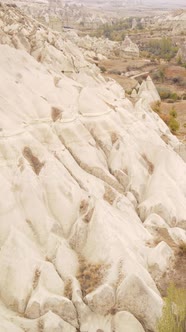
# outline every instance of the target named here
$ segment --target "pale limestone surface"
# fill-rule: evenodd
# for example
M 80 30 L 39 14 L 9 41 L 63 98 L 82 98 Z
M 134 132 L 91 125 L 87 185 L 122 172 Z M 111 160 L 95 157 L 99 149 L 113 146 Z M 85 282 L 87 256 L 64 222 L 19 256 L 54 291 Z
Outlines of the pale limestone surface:
M 114 325 L 117 332 L 134 327 L 139 332 L 147 328 L 156 332 L 156 322 L 160 317 L 163 303 L 154 280 L 154 274 L 160 277 L 169 266 L 173 257 L 171 249 L 164 242 L 152 248 L 153 241 L 157 239 L 158 229 L 165 228 L 176 245 L 185 242 L 186 215 L 185 211 L 186 197 L 186 164 L 174 150 L 179 143 L 159 117 L 150 109 L 150 102 L 159 96 L 150 78 L 145 83 L 145 90 L 150 98 L 139 97 L 135 105 L 125 98 L 124 90 L 113 80 L 106 82 L 96 67 L 87 62 L 78 47 L 53 32 L 41 26 L 15 9 L 0 7 L 2 34 L 0 38 L 0 75 L 3 79 L 0 83 L 0 233 L 0 310 L 2 331 L 21 332 L 25 330 L 32 332 L 76 332 L 78 328 L 82 331 L 94 332 L 99 329 L 105 332 L 111 332 Z M 28 43 L 22 43 L 17 31 L 17 24 L 25 37 Z M 89 282 L 87 289 L 81 279 L 83 272 Z M 15 48 L 13 37 L 19 38 Z M 140 320 L 142 327 L 130 313 Z M 164 135 L 169 139 L 167 144 L 163 139 Z

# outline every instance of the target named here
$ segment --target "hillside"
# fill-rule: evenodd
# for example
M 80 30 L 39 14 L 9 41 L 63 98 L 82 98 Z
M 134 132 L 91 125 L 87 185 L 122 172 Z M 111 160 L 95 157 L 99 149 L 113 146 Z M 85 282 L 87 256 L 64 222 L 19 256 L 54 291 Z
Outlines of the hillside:
M 178 268 L 175 276 L 170 275 L 177 261 L 178 250 L 186 241 L 186 172 L 184 147 L 149 105 L 160 98 L 151 79 L 147 78 L 138 89 L 138 99 L 135 104 L 128 100 L 122 87 L 112 79 L 105 80 L 96 65 L 87 62 L 81 50 L 64 35 L 54 32 L 22 13 L 19 9 L 0 5 L 0 12 L 0 184 L 0 332 L 124 332 L 155 332 L 162 313 L 163 302 L 162 295 L 166 290 L 162 278 L 178 279 L 183 270 Z

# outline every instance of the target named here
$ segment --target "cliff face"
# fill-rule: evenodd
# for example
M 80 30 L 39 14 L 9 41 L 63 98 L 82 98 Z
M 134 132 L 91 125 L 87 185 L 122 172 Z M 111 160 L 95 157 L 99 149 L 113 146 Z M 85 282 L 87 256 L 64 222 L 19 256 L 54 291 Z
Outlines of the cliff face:
M 179 148 L 179 143 L 159 117 L 151 109 L 148 103 L 159 97 L 150 79 L 139 89 L 139 99 L 135 106 L 126 98 L 123 89 L 113 80 L 105 81 L 96 67 L 85 60 L 82 53 L 73 43 L 22 14 L 18 9 L 1 6 L 0 11 L 0 159 L 0 323 L 0 330 L 10 332 L 61 332 L 87 331 L 92 332 L 121 332 L 125 329 L 130 332 L 156 331 L 156 325 L 161 313 L 163 301 L 158 290 L 160 279 L 173 264 L 174 253 L 164 238 L 159 239 L 159 230 L 165 230 L 176 246 L 186 241 L 185 231 L 186 227 L 186 164 L 174 150 Z

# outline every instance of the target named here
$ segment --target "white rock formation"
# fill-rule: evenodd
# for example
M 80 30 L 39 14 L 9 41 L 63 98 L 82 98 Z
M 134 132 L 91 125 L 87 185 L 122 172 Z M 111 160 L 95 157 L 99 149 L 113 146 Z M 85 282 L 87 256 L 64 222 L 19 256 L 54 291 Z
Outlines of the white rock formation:
M 92 37 L 88 36 L 88 35 L 84 37 L 80 37 L 73 31 L 68 31 L 66 34 L 67 38 L 68 38 L 73 42 L 79 46 L 84 54 L 87 60 L 91 60 L 97 58 L 100 60 L 104 59 L 105 57 L 108 58 L 114 57 L 116 54 L 121 58 L 133 58 L 139 57 L 139 49 L 137 45 L 131 41 L 131 39 L 127 36 L 123 42 L 117 42 L 109 40 L 110 39 L 99 37 L 101 38 Z
M 24 15 L 15 8 L 0 6 L 0 75 L 2 79 L 0 83 L 0 239 L 0 326 L 2 331 L 57 332 L 98 331 L 111 332 L 114 326 L 116 332 L 125 330 L 139 332 L 149 329 L 154 332 L 161 313 L 163 302 L 153 279 L 154 268 L 160 276 L 169 264 L 173 254 L 165 243 L 152 248 L 156 235 L 155 226 L 167 229 L 176 246 L 185 241 L 186 217 L 186 164 L 174 150 L 179 143 L 161 119 L 151 110 L 149 103 L 157 97 L 151 81 L 147 80 L 148 101 L 143 94 L 134 107 L 126 98 L 123 89 L 113 80 L 105 81 L 97 67 L 87 62 L 82 53 L 73 43 Z M 168 142 L 162 140 L 166 135 Z
M 179 9 L 181 10 L 176 10 L 171 12 L 167 14 L 167 13 L 163 15 L 153 17 L 153 19 L 151 23 L 154 27 L 159 29 L 159 28 L 173 32 L 172 33 L 172 35 L 179 34 L 185 31 L 186 27 L 186 10 L 184 9 Z
M 130 276 L 125 279 L 119 287 L 117 291 L 117 303 L 119 310 L 126 310 L 130 312 L 141 321 L 142 321 L 147 329 L 152 330 L 156 330 L 157 322 L 157 318 L 160 318 L 163 301 L 158 295 L 145 285 L 143 281 L 135 276 Z
M 136 318 L 130 313 L 126 311 L 121 311 L 115 315 L 113 325 L 116 332 L 121 332 L 125 331 L 122 329 L 124 329 L 128 332 L 144 332 L 144 330 L 142 326 Z
M 121 44 L 121 47 L 120 52 L 121 56 L 129 58 L 134 57 L 139 57 L 139 49 L 137 45 L 131 41 L 131 40 L 127 35 L 124 40 Z
M 138 98 L 139 98 L 150 104 L 151 103 L 155 102 L 160 101 L 160 97 L 156 88 L 150 76 L 148 76 L 146 80 L 142 82 L 141 86 L 139 87 L 138 94 Z

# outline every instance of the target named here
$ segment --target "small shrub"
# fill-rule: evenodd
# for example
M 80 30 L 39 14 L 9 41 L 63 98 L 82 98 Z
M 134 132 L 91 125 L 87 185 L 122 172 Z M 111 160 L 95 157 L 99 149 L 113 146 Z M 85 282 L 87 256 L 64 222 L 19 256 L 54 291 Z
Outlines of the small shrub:
M 160 39 L 151 39 L 149 43 L 146 45 L 145 46 L 148 52 L 154 55 L 159 58 L 165 59 L 165 60 L 169 61 L 175 56 L 178 51 L 178 47 L 173 42 L 170 38 L 164 37 Z
M 186 254 L 186 243 L 182 243 L 179 247 L 182 254 Z
M 174 133 L 178 130 L 180 126 L 177 120 L 173 117 L 171 117 L 169 123 L 168 123 L 170 130 Z
M 180 54 L 177 59 L 177 63 L 178 65 L 182 65 L 182 58 Z
M 180 99 L 179 95 L 175 92 L 172 92 L 170 89 L 162 87 L 158 87 L 158 89 L 157 89 L 161 99 L 163 100 L 168 99 L 173 99 L 171 100 L 176 101 Z
M 161 70 L 157 70 L 159 71 L 155 71 L 152 75 L 153 80 L 159 81 L 163 82 L 165 77 L 163 71 Z M 152 57 L 151 58 L 152 60 Z
M 106 68 L 104 66 L 100 66 L 100 69 L 102 73 L 105 73 L 106 72 Z
M 162 120 L 167 124 L 165 125 L 169 125 L 170 117 L 168 114 L 161 114 L 160 116 Z
M 173 106 L 169 113 L 171 117 L 172 116 L 174 118 L 178 117 L 177 116 L 177 113 L 175 107 Z
M 174 77 L 172 80 L 173 83 L 176 84 L 180 82 L 181 78 L 179 77 Z
M 170 98 L 171 91 L 169 89 L 161 87 L 157 87 L 159 88 L 157 89 L 161 99 L 163 100 L 169 98 Z
M 159 113 L 157 114 L 161 113 L 160 106 L 161 108 L 161 102 L 159 101 L 156 102 L 151 105 L 152 110 L 157 113 Z
M 179 98 L 180 100 L 180 98 L 177 93 L 171 93 L 170 96 L 171 99 L 175 101 L 177 101 Z

